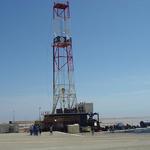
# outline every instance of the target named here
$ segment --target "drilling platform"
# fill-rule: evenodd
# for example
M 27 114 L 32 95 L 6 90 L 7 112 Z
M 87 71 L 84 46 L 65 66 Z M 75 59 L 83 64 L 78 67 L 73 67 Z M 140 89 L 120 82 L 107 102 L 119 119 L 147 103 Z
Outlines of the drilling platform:
M 75 87 L 74 76 L 73 52 L 72 49 L 72 39 L 69 26 L 71 17 L 70 14 L 70 8 L 69 3 L 68 1 L 58 2 L 55 1 L 53 5 L 53 39 L 52 43 L 53 55 L 53 102 L 52 111 L 50 114 L 46 114 L 44 115 L 43 126 L 44 130 L 48 130 L 50 125 L 53 125 L 55 131 L 56 130 L 63 131 L 67 132 L 67 126 L 70 125 L 75 124 L 79 124 L 80 128 L 88 126 L 92 126 L 94 120 L 97 124 L 97 127 L 99 127 L 99 114 L 97 113 L 93 113 L 93 104 L 89 103 L 85 104 L 86 103 L 78 103 L 77 100 Z M 97 118 L 98 119 L 93 119 L 93 118 L 96 114 Z M 86 108 L 88 104 L 88 111 Z

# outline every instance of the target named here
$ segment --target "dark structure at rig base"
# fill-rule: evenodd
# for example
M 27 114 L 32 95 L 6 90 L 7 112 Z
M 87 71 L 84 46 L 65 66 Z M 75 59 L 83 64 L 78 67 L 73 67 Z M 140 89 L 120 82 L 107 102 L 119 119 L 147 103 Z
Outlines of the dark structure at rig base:
M 75 124 L 79 124 L 81 133 L 82 131 L 82 127 L 86 127 L 89 126 L 94 127 L 94 130 L 97 131 L 100 129 L 99 120 L 99 114 L 97 113 L 62 113 L 58 114 L 48 114 L 44 116 L 44 120 L 40 123 L 42 123 L 42 127 L 44 131 L 49 131 L 50 126 L 53 126 L 53 130 L 61 131 L 63 132 L 67 132 L 67 126 L 70 125 Z M 94 117 L 95 115 L 97 119 L 94 119 Z

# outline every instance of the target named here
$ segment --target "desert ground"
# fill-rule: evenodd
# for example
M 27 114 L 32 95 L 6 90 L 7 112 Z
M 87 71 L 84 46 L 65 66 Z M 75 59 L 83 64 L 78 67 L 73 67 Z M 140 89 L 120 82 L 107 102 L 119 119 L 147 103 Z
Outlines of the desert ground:
M 146 134 L 118 133 L 96 133 L 92 136 L 91 133 L 78 134 L 72 135 L 74 134 L 67 134 L 58 132 L 54 132 L 52 136 L 50 133 L 46 132 L 38 136 L 31 136 L 27 133 L 18 133 L 4 134 L 0 134 L 0 150 L 149 150 L 150 148 L 150 134 Z

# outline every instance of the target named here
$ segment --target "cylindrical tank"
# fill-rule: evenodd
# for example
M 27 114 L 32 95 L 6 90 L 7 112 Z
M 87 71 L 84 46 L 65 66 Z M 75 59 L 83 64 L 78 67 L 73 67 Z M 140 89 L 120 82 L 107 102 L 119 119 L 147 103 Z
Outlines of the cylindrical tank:
M 142 121 L 141 120 L 140 125 L 142 128 L 146 128 L 146 127 L 150 126 L 150 122 L 146 122 Z

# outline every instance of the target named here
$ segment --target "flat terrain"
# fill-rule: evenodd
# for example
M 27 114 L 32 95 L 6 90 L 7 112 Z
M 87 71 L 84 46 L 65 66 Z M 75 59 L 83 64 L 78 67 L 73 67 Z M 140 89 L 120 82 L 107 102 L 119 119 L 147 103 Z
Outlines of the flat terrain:
M 40 136 L 29 136 L 28 133 L 8 134 L 0 134 L 0 150 L 150 150 L 150 134 L 136 134 L 116 133 L 97 133 L 93 136 L 89 133 L 86 134 L 76 135 L 67 134 L 56 132 L 55 131 L 53 135 L 51 135 L 47 132 L 48 133 L 42 133 L 42 135 Z

